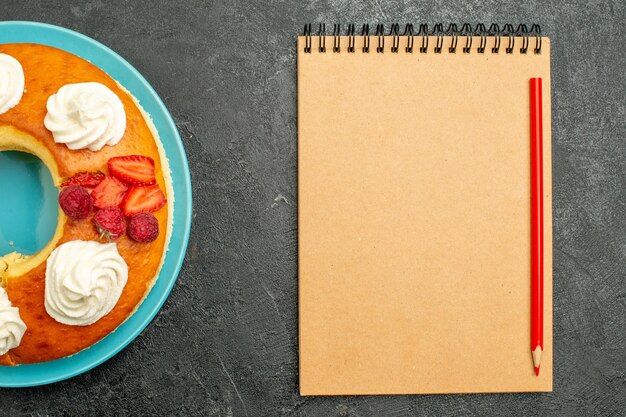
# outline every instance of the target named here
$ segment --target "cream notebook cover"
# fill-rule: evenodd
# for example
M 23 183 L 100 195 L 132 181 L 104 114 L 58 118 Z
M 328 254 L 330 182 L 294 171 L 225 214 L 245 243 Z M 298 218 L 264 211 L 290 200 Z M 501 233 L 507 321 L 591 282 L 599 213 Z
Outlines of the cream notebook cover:
M 409 36 L 384 36 L 384 52 L 376 52 L 381 38 L 371 35 L 369 53 L 362 52 L 365 36 L 298 37 L 299 313 L 300 392 L 304 395 L 451 393 L 552 391 L 552 271 L 550 39 L 544 37 L 538 55 L 533 50 L 539 38 L 529 36 L 527 53 L 520 53 L 524 38 L 501 36 L 499 53 L 492 52 L 497 37 L 473 37 L 469 54 L 462 51 L 470 39 L 459 35 L 455 53 L 450 52 L 454 37 L 429 37 L 427 53 L 419 52 L 425 37 L 414 36 L 413 52 L 406 52 Z M 539 378 L 535 376 L 530 349 L 530 145 L 529 78 L 543 77 L 545 297 L 544 351 Z M 441 54 L 433 52 L 438 41 L 443 42 Z M 515 43 L 511 54 L 504 51 L 512 39 Z M 484 54 L 476 52 L 482 41 L 486 42 Z M 319 52 L 320 42 L 325 42 L 326 52 Z M 398 53 L 390 51 L 398 41 Z M 354 41 L 354 52 L 347 51 Z

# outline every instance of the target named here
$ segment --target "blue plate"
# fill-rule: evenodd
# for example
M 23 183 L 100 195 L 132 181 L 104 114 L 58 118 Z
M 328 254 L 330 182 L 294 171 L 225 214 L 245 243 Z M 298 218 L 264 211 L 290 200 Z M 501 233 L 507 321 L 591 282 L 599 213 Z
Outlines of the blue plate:
M 45 247 L 55 234 L 58 216 L 58 190 L 54 185 L 51 175 L 46 165 L 40 160 L 32 155 L 26 153 L 10 151 L 0 152 L 0 190 L 2 190 L 2 204 L 0 204 L 0 256 L 16 251 L 22 254 L 31 255 L 39 251 Z
M 164 146 L 172 174 L 174 193 L 173 232 L 162 269 L 154 286 L 147 297 L 135 313 L 115 331 L 93 346 L 73 356 L 49 362 L 11 367 L 0 366 L 0 387 L 23 387 L 47 384 L 73 377 L 89 370 L 110 358 L 132 341 L 151 321 L 164 303 L 176 280 L 184 258 L 190 233 L 192 206 L 190 173 L 183 145 L 172 117 L 154 90 L 138 71 L 113 51 L 94 40 L 71 30 L 35 22 L 0 22 L 0 43 L 38 43 L 59 48 L 88 60 L 105 71 L 133 94 L 152 117 Z M 22 249 L 27 253 L 35 252 L 47 244 L 46 237 L 56 225 L 54 208 L 49 207 L 51 201 L 55 201 L 56 194 L 49 194 L 49 174 L 39 161 L 20 153 L 3 152 L 0 161 L 0 179 L 3 173 L 12 173 L 19 176 L 20 183 L 36 196 L 37 201 L 36 208 L 24 211 L 20 222 L 37 222 L 36 230 L 30 238 L 21 236 L 22 241 L 7 242 L 0 239 L 0 254 L 17 249 Z M 38 211 L 50 219 L 48 223 L 40 218 L 28 218 Z M 0 226 L 6 232 L 6 226 L 3 222 Z

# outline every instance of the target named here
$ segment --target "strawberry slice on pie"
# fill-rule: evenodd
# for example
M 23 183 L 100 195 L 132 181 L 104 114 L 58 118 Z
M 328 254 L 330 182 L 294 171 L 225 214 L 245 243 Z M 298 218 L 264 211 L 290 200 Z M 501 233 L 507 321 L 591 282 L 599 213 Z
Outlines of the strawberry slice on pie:
M 114 157 L 108 160 L 108 164 L 109 174 L 115 177 L 125 183 L 131 185 L 152 185 L 156 183 L 155 172 L 155 164 L 153 159 L 147 156 L 139 155 L 129 155 L 125 156 Z
M 122 206 L 122 209 L 126 217 L 131 217 L 139 213 L 154 212 L 163 207 L 166 203 L 166 197 L 160 189 L 158 185 L 151 185 L 153 186 L 132 187 L 128 190 Z
M 124 196 L 128 188 L 127 186 L 117 179 L 113 177 L 107 177 L 99 183 L 97 187 L 93 189 L 91 195 L 94 201 L 94 206 L 98 208 L 104 208 L 112 206 L 119 207 L 124 200 Z

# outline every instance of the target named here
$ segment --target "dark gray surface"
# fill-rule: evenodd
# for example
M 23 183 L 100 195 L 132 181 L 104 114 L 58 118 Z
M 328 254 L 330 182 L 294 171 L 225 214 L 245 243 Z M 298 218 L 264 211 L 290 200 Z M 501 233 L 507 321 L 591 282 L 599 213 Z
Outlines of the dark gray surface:
M 101 41 L 126 58 L 150 81 L 175 117 L 188 153 L 194 189 L 194 222 L 186 261 L 172 294 L 155 320 L 126 350 L 94 370 L 71 380 L 44 387 L 0 391 L 0 415 L 174 415 L 266 416 L 543 415 L 626 415 L 625 363 L 626 179 L 626 3 L 622 0 L 602 3 L 529 1 L 504 4 L 494 1 L 469 0 L 454 5 L 447 1 L 409 2 L 361 1 L 261 2 L 190 2 L 182 8 L 175 1 L 143 2 L 97 1 L 76 5 L 11 0 L 0 3 L 0 20 L 37 20 L 71 28 Z M 296 51 L 295 38 L 306 22 L 349 22 L 538 22 L 552 40 L 553 142 L 554 156 L 554 393 L 530 394 L 312 398 L 298 396 L 297 325 Z

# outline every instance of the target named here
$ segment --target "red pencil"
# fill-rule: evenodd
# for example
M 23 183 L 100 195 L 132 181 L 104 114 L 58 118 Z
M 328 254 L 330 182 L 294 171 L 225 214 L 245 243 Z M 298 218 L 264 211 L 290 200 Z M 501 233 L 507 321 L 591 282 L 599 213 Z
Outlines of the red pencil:
M 531 148 L 531 350 L 536 374 L 538 377 L 543 349 L 543 279 L 544 266 L 543 252 L 543 170 L 542 156 L 543 149 L 542 142 L 543 138 L 542 113 L 542 78 L 530 78 L 530 108 Z

